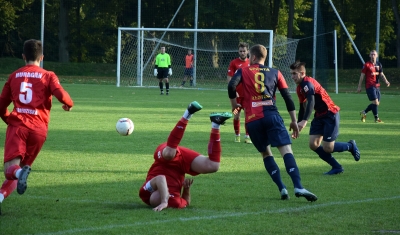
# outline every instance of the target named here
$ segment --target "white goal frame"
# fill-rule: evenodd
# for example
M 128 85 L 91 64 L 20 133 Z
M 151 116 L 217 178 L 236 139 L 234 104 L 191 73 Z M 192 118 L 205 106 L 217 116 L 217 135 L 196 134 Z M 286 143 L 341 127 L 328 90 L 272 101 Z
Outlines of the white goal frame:
M 268 66 L 271 67 L 273 66 L 273 54 L 272 56 L 273 48 L 273 39 L 274 37 L 273 30 L 260 30 L 238 29 L 197 29 L 175 28 L 140 28 L 122 27 L 118 27 L 118 35 L 117 58 L 117 77 L 116 86 L 120 88 L 121 68 L 121 31 L 137 31 L 137 36 L 138 40 L 137 47 L 137 78 L 136 86 L 143 86 L 143 58 L 142 54 L 143 50 L 143 32 L 146 31 L 176 32 L 194 32 L 193 56 L 194 54 L 194 67 L 196 67 L 197 33 L 198 32 L 203 32 L 240 33 L 269 33 L 269 45 L 264 45 L 268 50 Z M 193 81 L 196 85 L 196 69 L 194 69 L 193 74 Z M 156 53 L 157 52 L 153 51 L 155 57 Z

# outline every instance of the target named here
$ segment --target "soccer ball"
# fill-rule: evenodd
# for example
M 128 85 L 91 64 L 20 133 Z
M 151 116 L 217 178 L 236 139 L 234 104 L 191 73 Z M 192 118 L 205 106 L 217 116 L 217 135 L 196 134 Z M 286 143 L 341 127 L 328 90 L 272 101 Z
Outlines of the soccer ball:
M 132 133 L 134 129 L 134 125 L 131 119 L 127 118 L 120 118 L 116 124 L 116 130 L 119 134 L 123 136 L 127 136 L 131 134 Z

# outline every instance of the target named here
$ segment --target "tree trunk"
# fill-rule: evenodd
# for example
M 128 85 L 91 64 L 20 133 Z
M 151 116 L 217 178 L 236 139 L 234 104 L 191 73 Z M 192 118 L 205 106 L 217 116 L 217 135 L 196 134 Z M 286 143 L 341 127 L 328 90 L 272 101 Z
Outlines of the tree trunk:
M 281 0 L 273 0 L 272 21 L 271 19 L 272 25 L 272 29 L 274 32 L 275 35 L 277 32 L 279 21 L 279 13 L 281 2 Z
M 293 29 L 294 13 L 294 0 L 287 0 L 288 8 L 289 8 L 289 12 L 287 30 L 287 36 L 288 38 L 292 38 L 293 36 Z
M 396 22 L 397 30 L 396 47 L 397 67 L 398 68 L 400 68 L 400 19 L 398 5 L 397 0 L 392 0 L 392 7 L 394 14 Z
M 66 6 L 68 0 L 60 0 L 59 22 L 59 33 L 58 38 L 59 36 L 59 62 L 65 63 L 69 62 L 68 41 L 68 9 L 67 4 Z

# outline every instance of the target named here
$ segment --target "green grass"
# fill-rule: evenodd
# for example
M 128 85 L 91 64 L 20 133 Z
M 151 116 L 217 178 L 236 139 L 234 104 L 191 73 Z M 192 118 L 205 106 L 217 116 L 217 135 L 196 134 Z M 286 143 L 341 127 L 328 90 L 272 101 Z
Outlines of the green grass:
M 91 84 L 112 85 L 116 85 L 116 64 L 76 63 L 61 63 L 48 61 L 44 60 L 43 64 L 45 69 L 55 72 L 62 83 L 77 84 Z M 225 89 L 226 85 L 226 68 L 222 66 L 218 68 L 202 67 L 197 67 L 197 87 L 206 89 L 210 88 L 214 89 L 219 88 Z M 356 93 L 357 88 L 360 76 L 361 68 L 359 69 L 349 69 L 343 70 L 339 69 L 338 76 L 339 91 L 345 93 Z M 383 94 L 400 95 L 400 69 L 396 68 L 385 68 L 384 71 L 387 78 L 391 83 L 391 86 L 388 88 L 382 83 L 381 91 Z M 5 81 L 12 72 L 24 65 L 24 61 L 19 58 L 0 58 L 0 81 Z M 329 69 L 326 73 L 329 78 L 327 81 L 320 81 L 328 92 L 332 93 L 337 91 L 335 89 L 334 71 Z M 171 87 L 180 87 L 183 74 L 178 75 L 183 71 L 176 65 L 174 74 L 170 79 L 170 83 Z M 158 82 L 153 75 L 153 69 L 149 68 L 144 72 L 144 84 L 152 84 L 157 87 Z M 129 77 L 121 77 L 121 86 L 136 85 L 136 78 Z M 212 76 L 201 76 L 205 74 L 212 74 Z M 311 68 L 307 71 L 311 76 Z
M 159 89 L 139 88 L 130 88 L 101 85 L 64 84 L 64 88 L 70 93 L 76 105 L 71 112 L 64 112 L 59 101 L 54 101 L 47 141 L 32 167 L 27 190 L 23 196 L 15 192 L 3 201 L 0 219 L 0 234 L 211 234 L 377 234 L 400 230 L 400 201 L 398 144 L 399 140 L 398 96 L 383 95 L 379 115 L 386 124 L 374 124 L 370 112 L 365 123 L 360 122 L 359 111 L 365 108 L 369 102 L 365 94 L 331 94 L 332 98 L 341 108 L 341 131 L 338 141 L 356 140 L 361 152 L 361 160 L 357 163 L 348 152 L 334 154 L 336 158 L 343 166 L 346 172 L 336 176 L 325 176 L 321 174 L 331 168 L 308 148 L 308 126 L 293 143 L 293 149 L 301 174 L 303 185 L 320 197 L 314 204 L 294 196 L 290 179 L 285 171 L 283 162 L 277 150 L 273 149 L 284 181 L 288 187 L 291 199 L 282 202 L 277 188 L 265 171 L 262 160 L 254 146 L 234 142 L 232 121 L 228 120 L 227 125 L 221 128 L 222 157 L 220 170 L 216 173 L 196 176 L 192 189 L 192 204 L 186 209 L 167 209 L 157 213 L 140 201 L 138 191 L 145 179 L 147 170 L 153 161 L 152 155 L 156 146 L 164 141 L 191 101 L 196 100 L 205 108 L 192 117 L 181 144 L 206 155 L 211 125 L 208 118 L 210 112 L 231 110 L 226 91 L 192 90 L 171 89 L 170 96 L 159 96 Z M 135 124 L 135 131 L 128 137 L 119 136 L 115 130 L 115 124 L 120 117 L 130 117 Z M 282 98 L 278 95 L 279 108 L 287 125 L 289 119 Z M 0 123 L 0 132 L 5 133 L 6 126 Z M 5 134 L 0 134 L 0 142 L 4 143 Z

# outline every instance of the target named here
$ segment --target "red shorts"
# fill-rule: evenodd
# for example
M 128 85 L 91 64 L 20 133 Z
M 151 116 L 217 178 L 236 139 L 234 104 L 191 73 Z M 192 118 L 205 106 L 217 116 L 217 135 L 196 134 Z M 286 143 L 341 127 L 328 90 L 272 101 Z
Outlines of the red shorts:
M 21 155 L 22 160 L 21 161 L 21 165 L 29 165 L 31 166 L 34 161 L 39 153 L 43 145 L 46 140 L 46 135 L 42 133 L 38 133 L 23 127 L 19 127 L 8 125 L 6 133 L 6 138 L 4 150 L 4 163 L 12 160 Z

